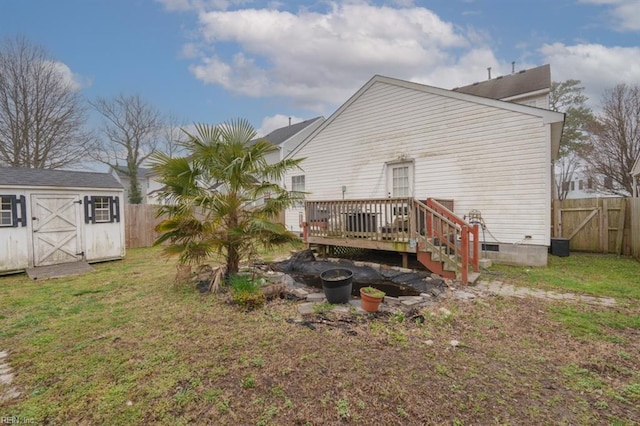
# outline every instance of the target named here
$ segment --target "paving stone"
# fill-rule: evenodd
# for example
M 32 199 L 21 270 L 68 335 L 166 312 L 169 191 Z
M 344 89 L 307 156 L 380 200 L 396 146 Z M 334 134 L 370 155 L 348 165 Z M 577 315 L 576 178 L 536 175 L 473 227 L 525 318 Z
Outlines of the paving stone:
M 404 306 L 408 307 L 412 307 L 421 303 L 422 301 L 421 297 L 419 300 L 404 300 L 400 303 Z
M 340 305 L 341 306 L 337 306 L 332 309 L 332 312 L 340 314 L 348 314 L 351 312 L 349 307 L 348 306 Z
M 298 307 L 298 312 L 302 315 L 309 315 L 315 313 L 315 312 L 314 308 L 316 304 L 312 302 L 308 302 L 306 303 L 300 304 Z
M 301 298 L 305 298 L 307 297 L 309 293 L 305 290 L 300 288 L 297 288 L 292 291 L 292 292 L 296 297 Z
M 604 306 L 610 307 L 615 306 L 617 305 L 617 301 L 613 298 L 600 298 L 599 301 L 600 304 Z
M 324 293 L 310 293 L 312 294 L 308 294 L 306 298 L 308 302 L 323 302 L 325 299 L 325 297 Z
M 0 384 L 4 384 L 8 385 L 12 383 L 14 375 L 11 373 L 6 374 L 0 375 Z
M 470 300 L 475 299 L 476 295 L 472 293 L 464 291 L 458 290 L 454 292 L 454 296 L 459 299 L 464 300 Z
M 1 360 L 7 357 L 8 355 L 7 351 L 0 351 L 0 360 Z
M 400 302 L 409 301 L 420 301 L 422 298 L 419 296 L 399 296 L 398 299 Z
M 0 364 L 0 375 L 8 374 L 11 370 L 10 366 L 6 364 Z
M 492 282 L 487 284 L 487 290 L 488 290 L 495 293 L 500 294 L 503 285 L 499 282 Z
M 383 303 L 386 304 L 393 306 L 395 306 L 400 305 L 401 301 L 396 297 L 389 296 L 385 296 L 383 300 Z
M 420 297 L 422 297 L 424 299 L 430 299 L 432 298 L 432 294 L 426 293 L 420 293 Z
M 16 388 L 12 387 L 11 387 L 3 393 L 0 393 L 0 403 L 6 401 L 10 401 L 10 400 L 18 398 L 21 394 Z

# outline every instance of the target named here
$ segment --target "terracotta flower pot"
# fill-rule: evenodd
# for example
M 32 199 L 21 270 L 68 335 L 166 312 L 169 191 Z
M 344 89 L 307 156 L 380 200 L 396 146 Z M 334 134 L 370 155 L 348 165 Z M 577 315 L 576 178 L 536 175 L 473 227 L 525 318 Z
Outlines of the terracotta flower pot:
M 380 304 L 384 297 L 384 292 L 377 290 L 375 294 L 371 294 L 367 292 L 367 289 L 370 289 L 370 287 L 364 287 L 360 289 L 361 302 L 361 306 L 365 311 L 370 312 L 377 312 Z

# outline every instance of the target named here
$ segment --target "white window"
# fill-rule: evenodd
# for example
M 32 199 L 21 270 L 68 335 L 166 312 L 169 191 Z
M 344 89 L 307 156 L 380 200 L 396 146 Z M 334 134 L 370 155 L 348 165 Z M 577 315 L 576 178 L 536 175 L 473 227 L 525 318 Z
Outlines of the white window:
M 12 200 L 10 196 L 0 196 L 0 226 L 13 226 L 13 222 L 12 205 L 13 205 Z
M 413 163 L 399 163 L 388 165 L 387 174 L 387 188 L 388 196 L 393 197 L 409 197 L 413 195 Z
M 305 178 L 304 174 L 299 176 L 292 176 L 292 183 L 291 187 L 293 192 L 304 192 L 305 190 Z
M 111 219 L 110 214 L 110 197 L 94 197 L 93 202 L 94 202 L 95 222 L 110 222 Z

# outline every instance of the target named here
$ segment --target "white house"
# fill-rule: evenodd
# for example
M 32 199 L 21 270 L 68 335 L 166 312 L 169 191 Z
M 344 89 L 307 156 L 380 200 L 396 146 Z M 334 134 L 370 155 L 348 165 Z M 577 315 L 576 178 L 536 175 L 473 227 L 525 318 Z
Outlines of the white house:
M 324 121 L 324 117 L 320 116 L 297 123 L 276 129 L 258 139 L 265 139 L 277 147 L 277 152 L 272 153 L 267 156 L 266 160 L 271 164 L 277 163 L 283 159 L 307 137 L 321 125 Z
M 157 174 L 153 169 L 143 168 L 139 167 L 138 170 L 138 180 L 142 197 L 141 204 L 162 204 L 165 202 L 159 198 L 158 194 L 162 187 L 162 184 L 157 179 Z M 111 167 L 110 170 L 111 175 L 124 186 L 124 202 L 128 203 L 129 199 L 130 179 L 123 171 L 116 168 Z
M 22 271 L 28 268 L 80 261 L 93 262 L 123 258 L 125 254 L 125 233 L 122 201 L 124 193 L 122 186 L 108 173 L 94 173 L 71 171 L 0 167 L 0 274 Z
M 479 211 L 486 226 L 483 238 L 488 257 L 515 264 L 545 265 L 550 242 L 553 160 L 557 155 L 565 116 L 536 105 L 548 105 L 548 90 L 537 86 L 551 86 L 546 65 L 540 74 L 547 74 L 542 84 L 531 84 L 526 72 L 490 80 L 490 85 L 501 88 L 497 81 L 506 82 L 511 88 L 495 96 L 470 94 L 463 88 L 448 90 L 382 76 L 373 77 L 289 155 L 296 158 L 304 157 L 303 172 L 294 172 L 287 176 L 287 184 L 291 189 L 308 191 L 307 200 L 337 200 L 408 196 L 420 200 L 431 198 L 453 200 L 455 213 L 462 218 L 473 210 Z M 300 218 L 304 208 L 287 210 L 286 223 L 288 229 L 300 232 Z M 514 102 L 518 101 L 533 103 L 536 107 Z M 469 87 L 481 89 L 483 82 Z M 493 97 L 504 97 L 513 101 L 498 100 Z

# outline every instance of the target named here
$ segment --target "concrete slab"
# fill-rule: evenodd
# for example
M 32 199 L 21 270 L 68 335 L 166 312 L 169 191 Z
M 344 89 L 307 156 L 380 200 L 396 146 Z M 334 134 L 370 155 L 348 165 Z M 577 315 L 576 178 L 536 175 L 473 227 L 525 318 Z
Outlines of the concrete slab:
M 79 275 L 96 271 L 86 262 L 71 262 L 73 263 L 68 263 L 30 268 L 26 270 L 27 275 L 33 280 L 40 280 L 45 279 L 60 278 L 75 275 Z

